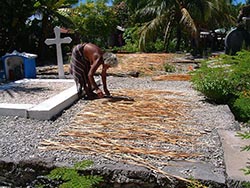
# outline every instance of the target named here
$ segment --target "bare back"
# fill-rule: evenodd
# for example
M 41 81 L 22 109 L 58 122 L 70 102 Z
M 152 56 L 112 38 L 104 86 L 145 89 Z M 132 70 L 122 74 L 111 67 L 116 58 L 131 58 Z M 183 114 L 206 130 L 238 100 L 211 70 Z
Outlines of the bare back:
M 90 65 L 92 65 L 96 63 L 101 64 L 103 64 L 103 57 L 102 59 L 103 54 L 102 50 L 97 46 L 96 45 L 91 43 L 87 43 L 84 48 L 84 56 L 90 63 Z

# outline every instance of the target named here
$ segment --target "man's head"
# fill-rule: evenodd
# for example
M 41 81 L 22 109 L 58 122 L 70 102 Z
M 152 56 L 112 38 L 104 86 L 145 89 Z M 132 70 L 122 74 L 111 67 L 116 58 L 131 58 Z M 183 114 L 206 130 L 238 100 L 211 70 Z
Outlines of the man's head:
M 103 54 L 103 56 L 104 64 L 109 65 L 111 67 L 116 67 L 118 65 L 118 61 L 116 55 L 112 53 L 107 52 Z

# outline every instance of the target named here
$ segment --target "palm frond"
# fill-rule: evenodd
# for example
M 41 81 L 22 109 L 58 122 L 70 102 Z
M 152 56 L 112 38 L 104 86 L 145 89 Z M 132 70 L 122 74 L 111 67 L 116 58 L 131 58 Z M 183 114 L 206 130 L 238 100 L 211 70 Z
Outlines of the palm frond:
M 140 15 L 140 17 L 146 16 L 150 16 L 155 15 L 156 11 L 154 7 L 146 7 L 142 9 L 138 9 L 140 10 L 136 11 L 136 14 L 137 16 Z
M 144 50 L 146 45 L 146 41 L 153 38 L 158 34 L 158 30 L 162 24 L 164 19 L 164 18 L 163 14 L 162 16 L 158 16 L 149 22 L 148 22 L 142 27 L 141 32 L 139 43 L 139 49 Z
M 146 5 L 143 7 L 137 10 L 136 14 L 142 16 L 140 17 L 149 16 L 158 16 L 164 14 L 170 10 L 168 6 L 169 3 L 165 1 L 159 0 L 161 1 L 157 0 L 151 0 L 149 1 L 148 1 L 147 5 Z
M 174 15 L 172 15 L 167 23 L 167 25 L 165 29 L 164 36 L 164 46 L 166 50 L 168 48 L 171 35 L 171 33 L 173 29 L 172 24 L 173 26 L 174 19 Z
M 184 24 L 186 28 L 190 29 L 192 36 L 196 36 L 197 34 L 197 28 L 195 23 L 193 19 L 189 13 L 186 8 L 183 8 L 181 9 L 182 17 L 180 22 Z
M 171 22 L 170 20 L 167 24 L 167 26 L 165 30 L 164 37 L 164 42 L 165 44 L 167 40 L 170 32 L 169 32 L 171 24 Z
M 64 12 L 60 11 L 56 11 L 58 12 L 54 12 L 54 16 L 58 18 L 62 24 L 63 25 L 69 27 L 74 25 L 74 24 L 69 16 L 69 15 Z

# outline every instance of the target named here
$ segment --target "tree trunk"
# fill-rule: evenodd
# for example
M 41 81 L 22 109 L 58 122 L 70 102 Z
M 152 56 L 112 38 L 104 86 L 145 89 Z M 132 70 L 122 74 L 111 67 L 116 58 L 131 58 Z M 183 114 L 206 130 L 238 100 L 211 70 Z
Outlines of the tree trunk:
M 39 41 L 38 50 L 38 56 L 40 60 L 45 60 L 47 58 L 46 53 L 47 55 L 46 51 L 46 47 L 48 46 L 45 45 L 45 41 L 48 36 L 48 29 L 49 31 L 48 22 L 48 15 L 43 15 L 42 22 L 42 33 Z
M 181 41 L 182 35 L 180 26 L 178 24 L 177 29 L 177 34 L 176 32 L 177 41 L 175 50 L 178 51 L 180 51 Z

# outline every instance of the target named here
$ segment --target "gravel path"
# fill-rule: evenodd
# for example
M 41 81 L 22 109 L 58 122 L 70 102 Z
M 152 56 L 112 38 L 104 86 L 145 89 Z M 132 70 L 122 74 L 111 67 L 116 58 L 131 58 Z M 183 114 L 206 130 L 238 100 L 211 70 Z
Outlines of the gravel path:
M 36 158 L 67 164 L 71 164 L 78 160 L 83 160 L 88 158 L 92 158 L 96 161 L 105 163 L 108 160 L 99 156 L 88 156 L 66 151 L 44 151 L 39 149 L 40 143 L 46 139 L 52 139 L 71 122 L 74 117 L 79 111 L 88 101 L 80 100 L 67 109 L 54 121 L 43 121 L 16 117 L 4 116 L 0 117 L 0 159 L 5 160 L 18 162 L 18 161 Z M 186 81 L 152 81 L 151 78 L 129 78 L 113 77 L 109 76 L 108 81 L 109 89 L 111 90 L 124 89 L 152 89 L 174 91 L 180 91 L 184 93 L 186 98 L 193 102 L 194 106 L 199 106 L 199 108 L 189 109 L 190 117 L 193 118 L 191 123 L 195 122 L 200 125 L 204 125 L 203 129 L 204 135 L 200 138 L 200 142 L 204 143 L 202 147 L 194 149 L 204 155 L 198 160 L 201 160 L 213 164 L 219 173 L 224 173 L 223 153 L 217 131 L 219 129 L 234 129 L 238 126 L 227 106 L 210 104 L 204 101 L 204 97 L 192 89 L 191 83 Z

